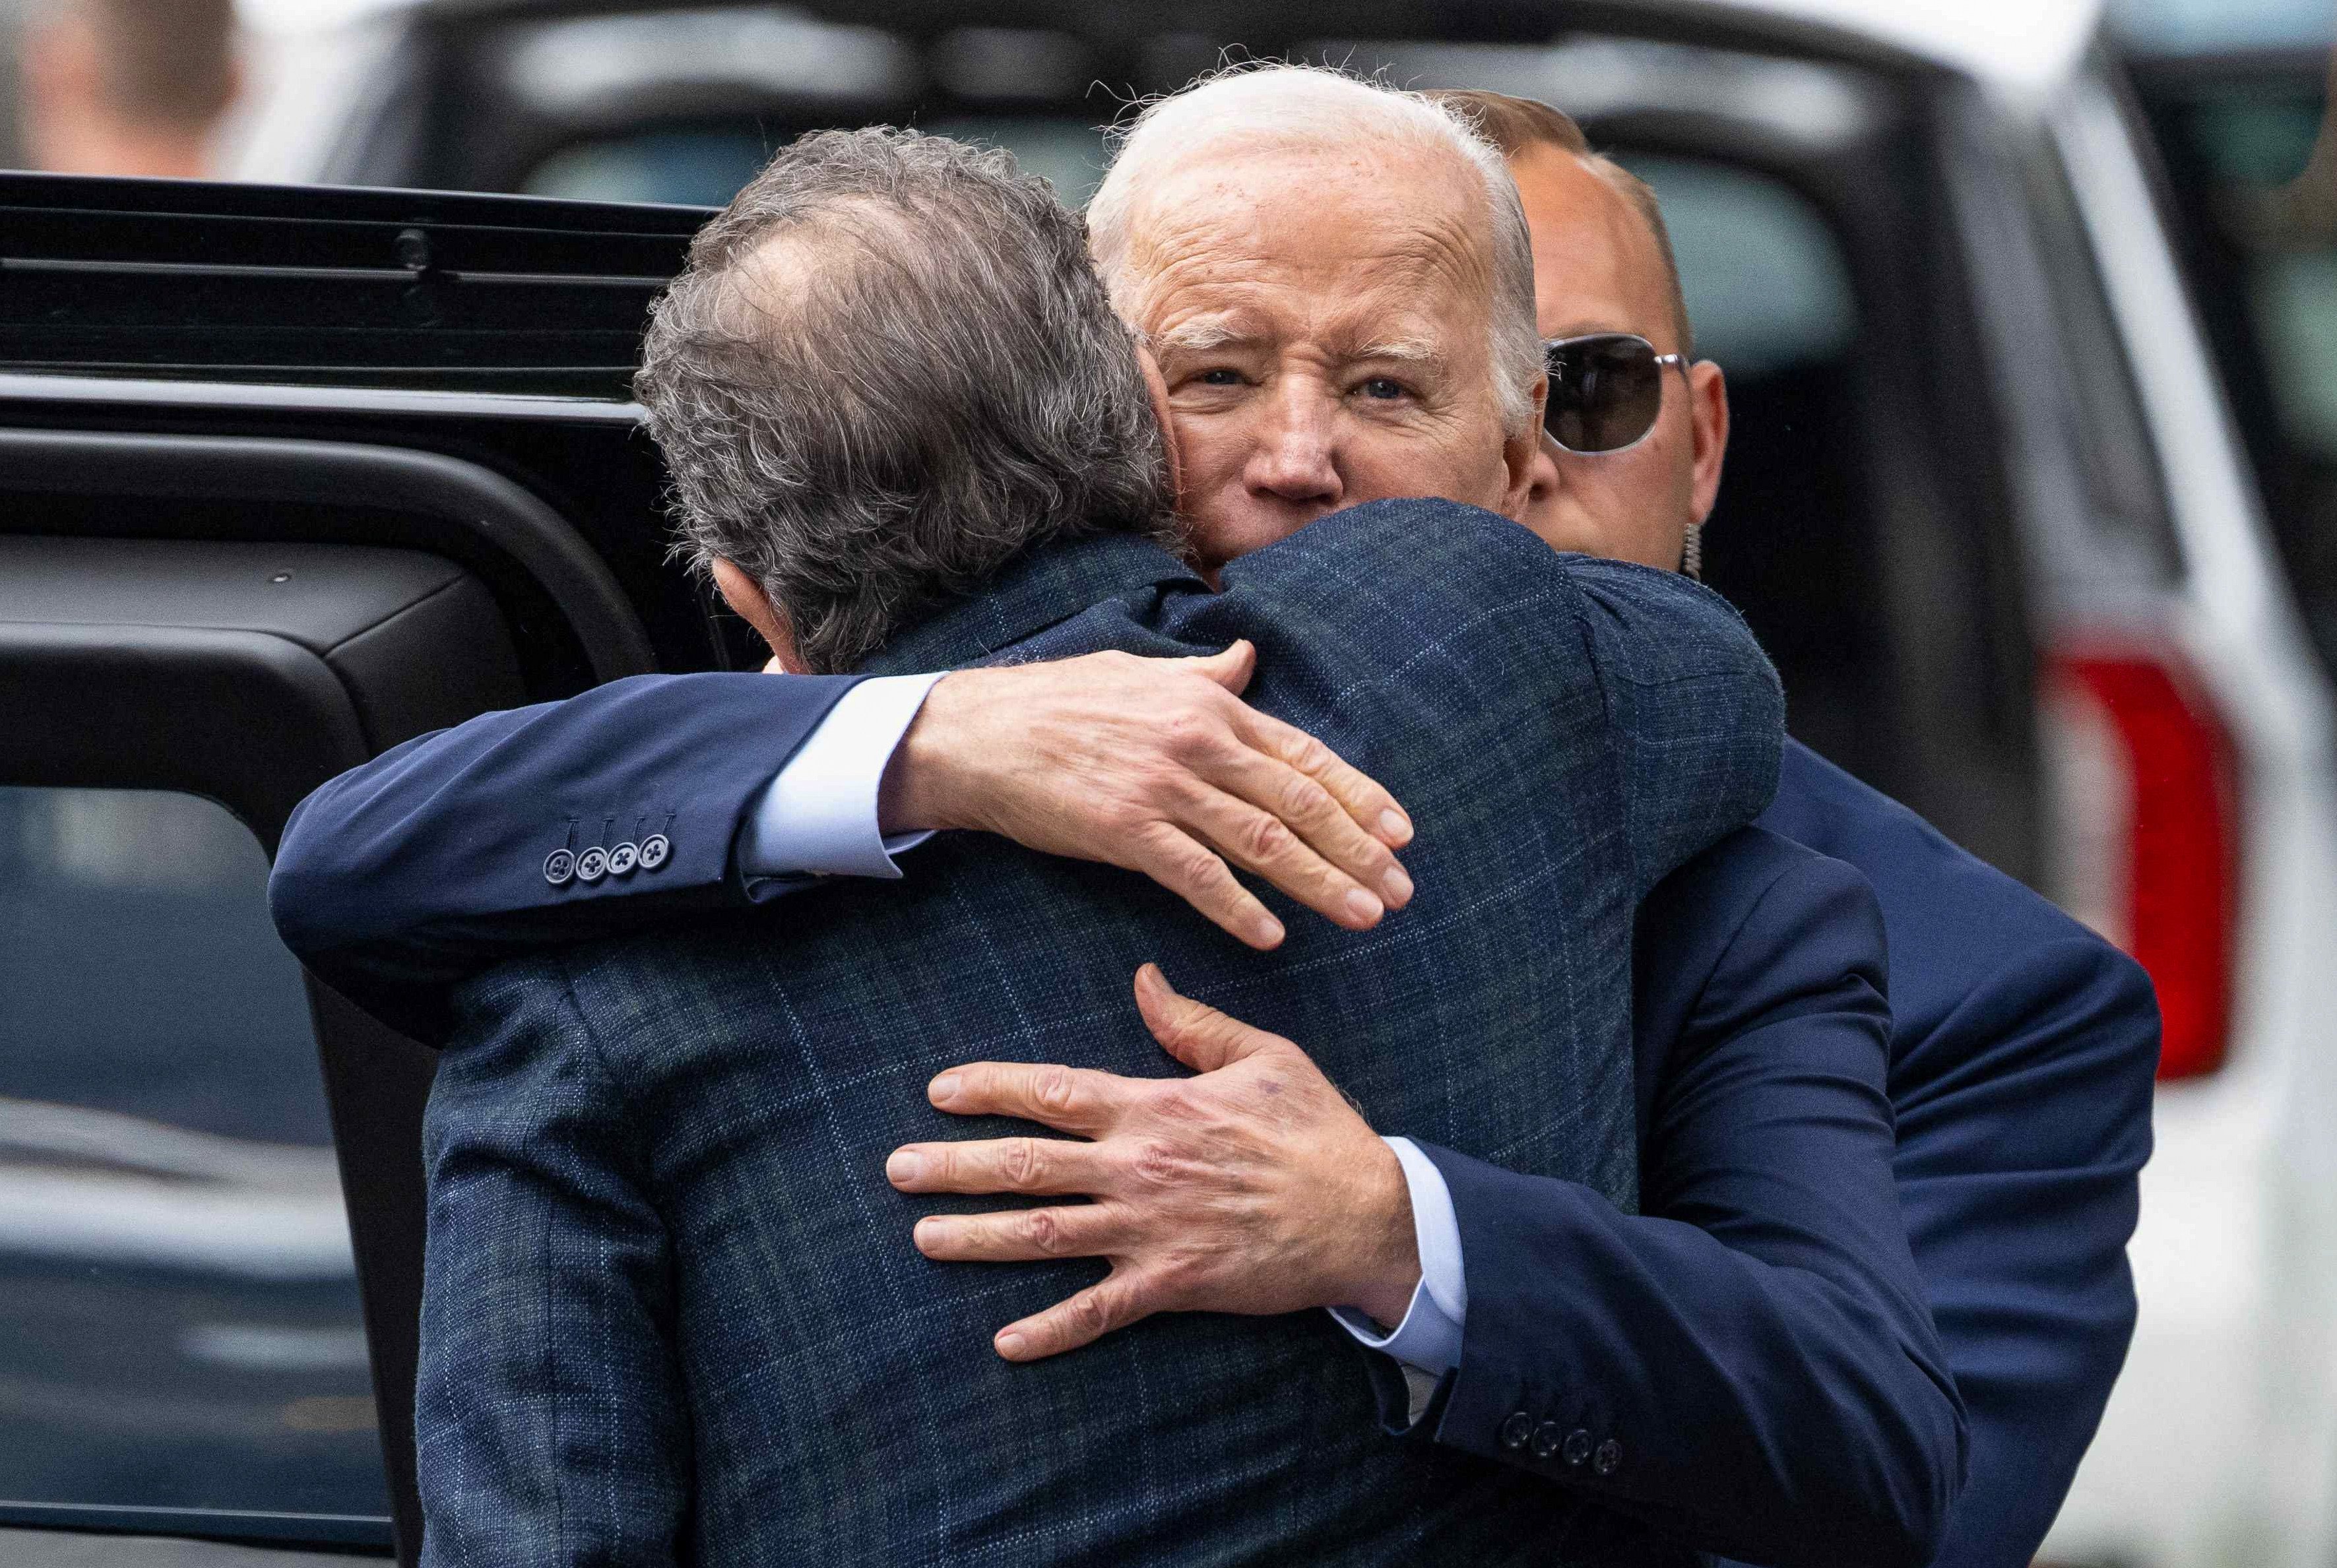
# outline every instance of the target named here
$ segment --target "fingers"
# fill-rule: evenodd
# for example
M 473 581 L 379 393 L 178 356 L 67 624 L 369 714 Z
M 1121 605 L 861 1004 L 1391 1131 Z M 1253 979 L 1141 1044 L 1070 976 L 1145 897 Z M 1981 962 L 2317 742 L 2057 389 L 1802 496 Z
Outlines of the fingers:
M 1175 825 L 1159 822 L 1127 847 L 1126 865 L 1145 874 L 1182 899 L 1228 934 L 1258 950 L 1270 950 L 1285 940 L 1285 926 L 1238 881 L 1216 852 Z
M 1190 660 L 1190 666 L 1232 695 L 1238 696 L 1245 690 L 1256 668 L 1256 647 L 1247 639 L 1237 639 L 1217 654 Z
M 1265 878 L 1286 894 L 1348 929 L 1366 929 L 1376 923 L 1387 907 L 1402 908 L 1413 892 L 1410 880 L 1386 844 L 1360 827 L 1323 784 L 1259 750 L 1235 746 L 1215 760 L 1205 775 L 1219 791 L 1202 794 L 1191 807 L 1191 823 L 1233 862 Z M 1326 756 L 1329 751 L 1306 739 L 1306 744 Z
M 1010 1361 L 1031 1361 L 1072 1350 L 1151 1314 L 1141 1275 L 1116 1269 L 1112 1275 L 1046 1310 L 1007 1326 L 996 1335 L 992 1343 L 1000 1355 Z
M 1139 1012 L 1157 1040 L 1179 1061 L 1201 1073 L 1213 1071 L 1247 1057 L 1266 1047 L 1290 1044 L 1284 1038 L 1258 1029 L 1175 991 L 1157 964 L 1147 963 L 1136 973 L 1135 992 Z
M 895 1150 L 886 1162 L 886 1178 L 897 1189 L 905 1193 L 1087 1194 L 1100 1191 L 1107 1174 L 1094 1144 L 1056 1139 L 1019 1137 L 1004 1139 L 908 1144 Z
M 1058 1065 L 980 1062 L 952 1068 L 936 1076 L 929 1086 L 929 1099 L 937 1108 L 957 1115 L 999 1115 L 1033 1121 L 1059 1130 L 1090 1137 L 1109 1129 L 1134 1091 L 1130 1082 L 1108 1073 Z
M 1120 1249 L 1127 1241 L 1127 1220 L 1118 1208 L 1095 1203 L 970 1215 L 934 1215 L 919 1220 L 913 1233 L 915 1246 L 923 1255 L 936 1261 L 1003 1262 L 1108 1255 Z
M 1351 822 L 1391 849 L 1402 849 L 1414 836 L 1412 822 L 1392 794 L 1305 731 L 1247 707 L 1251 745 L 1313 780 L 1330 794 Z

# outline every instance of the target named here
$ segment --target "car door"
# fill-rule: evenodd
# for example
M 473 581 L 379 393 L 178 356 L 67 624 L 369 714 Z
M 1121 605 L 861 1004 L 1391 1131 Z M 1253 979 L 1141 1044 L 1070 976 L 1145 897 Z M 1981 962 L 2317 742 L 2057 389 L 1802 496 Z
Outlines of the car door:
M 0 175 L 0 1561 L 34 1563 L 78 1544 L 75 1563 L 208 1561 L 187 1537 L 262 1544 L 287 1553 L 418 1552 L 410 1422 L 423 1215 L 418 1125 L 433 1060 L 301 972 L 267 920 L 267 863 L 292 805 L 324 779 L 427 729 L 650 668 L 732 667 L 741 645 L 665 558 L 659 468 L 626 394 L 642 318 L 701 214 L 522 200 Z

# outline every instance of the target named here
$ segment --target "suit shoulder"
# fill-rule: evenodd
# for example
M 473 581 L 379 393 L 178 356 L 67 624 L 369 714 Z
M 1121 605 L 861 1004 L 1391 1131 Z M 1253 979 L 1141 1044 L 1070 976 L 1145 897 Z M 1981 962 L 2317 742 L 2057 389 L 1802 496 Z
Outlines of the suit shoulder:
M 1796 745 L 1788 746 L 1777 800 L 1761 825 L 1860 867 L 1873 883 L 1892 943 L 1892 996 L 1896 1022 L 1894 1094 L 1913 1097 L 1989 1062 L 1992 1072 L 2015 1072 L 2023 1061 L 2094 1062 L 2114 1071 L 2142 1071 L 2156 1062 L 2158 1035 L 2157 1004 L 2149 977 L 2131 957 L 2023 884 L 1952 843 L 1914 812 Z
M 1643 905 L 1639 940 L 1651 952 L 1684 961 L 1701 951 L 1706 969 L 1783 964 L 1794 969 L 1825 964 L 1878 970 L 1885 954 L 1882 917 L 1874 891 L 1859 869 L 1762 827 L 1753 825 L 1729 834 L 1665 877 Z
M 1995 974 L 2043 969 L 2099 976 L 2118 990 L 2147 989 L 2147 979 L 2129 957 L 2037 891 L 1954 843 L 1919 814 L 1796 743 L 1788 743 L 1782 759 L 1777 797 L 1757 825 L 1858 868 L 1873 883 L 1892 932 L 1908 957 L 1942 973 L 1958 991 L 1976 990 Z

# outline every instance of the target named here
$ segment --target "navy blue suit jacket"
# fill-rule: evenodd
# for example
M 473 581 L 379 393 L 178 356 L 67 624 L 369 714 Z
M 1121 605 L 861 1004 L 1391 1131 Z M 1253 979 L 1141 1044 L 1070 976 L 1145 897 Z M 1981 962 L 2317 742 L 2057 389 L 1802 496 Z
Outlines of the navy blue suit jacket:
M 1776 799 L 1757 824 L 1858 868 L 1875 890 L 1888 935 L 1893 1037 L 1889 1090 L 1898 1129 L 1894 1176 L 1907 1233 L 1971 1425 L 1969 1477 L 1936 1562 L 1943 1568 L 2023 1568 L 2051 1525 L 2122 1366 L 2134 1327 L 2137 1304 L 2125 1250 L 2137 1221 L 2138 1172 L 2147 1158 L 2160 1021 L 2152 984 L 2139 965 L 2029 890 L 1955 846 L 1914 813 L 1799 745 L 1786 745 Z
M 1469 1316 L 1462 1360 L 1423 1427 L 1439 1441 L 1530 1464 L 1533 1452 L 1504 1449 L 1501 1425 L 1518 1410 L 1559 1423 L 1557 1474 L 1566 1473 L 1565 1437 L 1595 1465 L 1598 1441 L 1652 1426 L 1681 1455 L 1661 1405 L 1616 1406 L 1596 1371 L 1621 1351 L 1574 1310 L 1580 1300 L 1636 1300 L 1637 1345 L 1710 1362 L 1715 1382 L 1698 1407 L 1726 1407 L 1736 1369 L 1785 1358 L 1827 1358 L 1859 1341 L 1830 1320 L 1860 1305 L 1833 1275 L 1858 1256 L 1810 1249 L 1790 1217 L 1822 1213 L 1833 1234 L 1902 1224 L 1969 1422 L 1968 1478 L 1939 1541 L 1939 1568 L 2022 1568 L 2049 1529 L 2123 1363 L 2137 1310 L 2125 1248 L 2135 1226 L 2159 1040 L 2155 995 L 2139 966 L 2028 889 L 1956 847 L 1915 814 L 1797 745 L 1787 744 L 1776 800 L 1755 825 L 1676 872 L 1643 906 L 1634 964 L 1644 1214 L 1694 1225 L 1689 1232 L 1617 1221 L 1569 1188 L 1432 1150 L 1452 1189 L 1468 1274 Z M 1817 872 L 1773 864 L 1785 839 L 1853 866 L 1873 888 L 1889 940 L 1889 1114 L 1895 1121 L 1893 1216 L 1832 1182 L 1827 1147 L 1805 1119 L 1824 1096 L 1838 1102 L 1833 1136 L 1873 1135 L 1873 1120 L 1839 1069 L 1853 1041 L 1823 988 L 1843 928 L 1822 911 L 1841 891 Z M 1765 1488 L 1845 1519 L 1890 1520 L 1886 1467 L 1863 1475 L 1775 1475 Z M 1687 1517 L 1678 1528 L 1716 1551 L 1799 1563 L 1790 1540 L 1745 1544 L 1752 1501 L 1705 1492 L 1723 1529 Z M 1694 1133 L 1701 1101 L 1724 1091 L 1736 1109 L 1720 1126 L 1751 1132 L 1768 1100 L 1797 1110 L 1741 1147 Z M 1909 1433 L 1849 1429 L 1829 1450 L 1888 1456 Z M 1383 1371 L 1382 1413 L 1401 1427 L 1406 1391 Z M 1739 1277 L 1728 1252 L 1776 1264 L 1784 1273 Z M 1822 1429 L 1829 1412 L 1814 1406 L 1792 1416 L 1795 1430 Z M 1877 1561 L 1870 1547 L 1844 1538 L 1838 1562 Z M 1862 1381 L 1874 1373 L 1843 1361 L 1828 1377 Z M 1589 1275 L 1599 1282 L 1588 1293 L 1553 1287 Z M 1810 1498 L 1801 1485 L 1843 1487 L 1838 1497 Z
M 1940 1313 L 1951 1368 L 1976 1402 L 1971 1487 L 1951 1518 L 1943 1563 L 2021 1563 L 2049 1522 L 2120 1362 L 2134 1310 L 2122 1260 L 2146 1130 L 2156 1011 L 2137 969 L 2025 891 L 1956 851 L 1902 809 L 1792 746 L 1770 825 L 1863 866 L 1881 888 L 1902 1017 L 1891 1055 L 1890 1108 L 1862 1100 L 1849 1070 L 1811 1076 L 1819 1093 L 1797 1101 L 1791 1071 L 1774 1083 L 1786 1124 L 1835 1118 L 1853 1146 L 1901 1114 L 1897 1178 L 1924 1290 Z M 672 903 L 743 900 L 726 881 L 728 849 L 743 812 L 846 684 L 711 675 L 623 682 L 561 706 L 493 716 L 406 746 L 311 797 L 288 833 L 273 892 L 287 940 L 329 980 L 416 1031 L 434 1030 L 447 985 L 508 954 L 647 920 Z M 1802 1365 L 1859 1367 L 1840 1336 L 1914 1344 L 1888 1290 L 1819 1292 L 1808 1315 L 1726 1256 L 1776 1240 L 1791 1253 L 1800 1176 L 1729 1186 L 1729 1150 L 1763 1130 L 1736 1077 L 1770 1040 L 1846 1058 L 1879 1011 L 1873 966 L 1796 940 L 1843 902 L 1840 872 L 1804 868 L 1765 883 L 1753 869 L 1791 848 L 1770 842 L 1760 857 L 1734 846 L 1692 864 L 1642 917 L 1638 1048 L 1649 1214 L 1695 1223 L 1720 1251 L 1658 1223 L 1617 1225 L 1517 1178 L 1436 1154 L 1455 1195 L 1472 1281 L 1468 1343 L 1434 1431 L 1464 1446 L 1495 1446 L 1527 1383 L 1478 1376 L 1506 1356 L 1511 1373 L 1573 1400 L 1534 1406 L 1540 1421 L 1565 1415 L 1553 1474 L 1565 1474 L 1566 1436 L 1669 1443 L 1684 1406 L 1657 1397 L 1662 1380 L 1697 1362 L 1639 1363 L 1643 1381 L 1574 1375 L 1558 1320 L 1536 1318 L 1583 1268 L 1497 1270 L 1517 1249 L 1472 1242 L 1555 1213 L 1548 1238 L 1611 1262 L 1592 1298 L 1676 1302 L 1667 1334 L 1736 1333 L 1726 1303 L 1749 1291 L 1778 1341 L 1736 1341 L 1729 1356 L 1787 1355 Z M 1872 1467 L 1766 1476 L 1843 1542 L 1931 1540 L 1941 1522 L 1888 1466 L 1917 1432 L 1883 1433 Z M 573 818 L 592 842 L 613 809 L 621 838 L 644 803 L 673 818 L 674 862 L 655 875 L 553 891 L 535 869 Z M 1736 1436 L 1787 1466 L 1810 1466 L 1815 1452 L 1778 1437 L 1809 1414 L 1787 1398 Z M 1776 1555 L 1757 1535 L 1700 1535 L 1716 1550 Z M 1713 1385 L 1745 1410 L 1776 1390 Z M 1839 1277 L 1889 1271 L 1848 1247 Z M 1811 975 L 1832 968 L 1830 1004 L 1810 1003 Z M 1876 1210 L 1851 1204 L 1846 1237 L 1870 1230 Z M 1936 1368 L 1902 1356 L 1898 1388 Z M 1731 1028 L 1752 1043 L 1733 1053 L 1719 1048 Z
M 1013 1368 L 982 1349 L 991 1329 L 1100 1277 L 1091 1261 L 983 1269 L 927 1263 L 907 1242 L 914 1202 L 882 1188 L 885 1153 L 907 1139 L 963 1135 L 916 1092 L 934 1071 L 965 1057 L 1059 1058 L 1129 1075 L 1174 1071 L 1127 1005 L 1127 976 L 1153 957 L 1196 996 L 1314 1047 L 1325 1069 L 1382 1122 L 1630 1207 L 1637 1189 L 1631 998 L 1635 914 L 1651 886 L 1769 802 L 1783 722 L 1775 677 L 1731 611 L 1672 575 L 1550 552 L 1514 524 L 1437 503 L 1355 507 L 1236 562 L 1214 594 L 1152 547 L 1110 538 L 1041 550 L 885 651 L 890 667 L 949 667 L 994 652 L 1202 651 L 1247 636 L 1261 649 L 1253 697 L 1388 782 L 1428 825 L 1411 850 L 1422 891 L 1407 917 L 1363 934 L 1302 920 L 1272 955 L 1240 948 L 1142 878 L 958 834 L 931 848 L 905 887 L 834 882 L 758 920 L 722 919 L 521 960 L 462 989 L 469 1020 L 448 1051 L 430 1112 L 431 1220 L 418 1418 L 426 1561 L 669 1563 L 678 1530 L 706 1563 L 870 1562 L 1678 1563 L 1686 1551 L 1600 1506 L 1647 1484 L 1753 1495 L 1732 1471 L 1785 1444 L 1796 1472 L 1863 1468 L 1824 1429 L 1741 1428 L 1689 1378 L 1667 1390 L 1674 1424 L 1569 1489 L 1449 1449 L 1409 1453 L 1376 1434 L 1357 1349 L 1324 1315 L 1163 1314 L 1073 1356 Z M 1879 918 L 1853 874 L 1835 867 L 1856 1044 L 1843 1050 L 1847 1105 L 1871 1130 L 1833 1179 L 1890 1209 Z M 1913 1403 L 1872 1422 L 1927 1434 L 1909 1490 L 1942 1498 L 1957 1480 L 1955 1397 L 1893 1340 L 1844 1320 L 1874 1385 L 1819 1390 L 1822 1404 Z M 1902 1236 L 1874 1227 L 1876 1310 L 1938 1361 Z M 1628 1383 L 1671 1359 L 1662 1341 L 1603 1375 Z M 1782 1365 L 1756 1374 L 1801 1388 L 1813 1373 Z

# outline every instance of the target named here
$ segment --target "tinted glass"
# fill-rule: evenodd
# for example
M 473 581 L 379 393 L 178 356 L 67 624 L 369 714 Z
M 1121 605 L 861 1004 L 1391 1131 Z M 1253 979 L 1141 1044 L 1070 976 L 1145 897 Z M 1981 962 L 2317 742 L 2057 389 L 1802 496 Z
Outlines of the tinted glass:
M 777 145 L 766 121 L 743 119 L 680 125 L 667 124 L 570 143 L 549 155 L 525 176 L 520 187 L 525 194 L 604 201 L 649 201 L 722 206 L 767 162 Z M 1102 177 L 1103 139 L 1094 125 L 1071 117 L 959 115 L 924 122 L 923 128 L 938 134 L 1008 149 L 1025 170 L 1048 178 L 1066 203 L 1083 206 Z
M 2331 123 L 2328 54 L 2308 52 L 2252 60 L 2153 63 L 2139 78 L 2150 123 L 2160 142 L 2196 297 L 2226 378 L 2274 530 L 2323 658 L 2337 666 L 2337 126 Z
M 275 936 L 265 906 L 266 858 L 252 834 L 214 803 L 156 792 L 0 788 L 0 1518 L 31 1505 L 380 1516 L 386 1504 L 351 1254 L 309 1018 L 298 966 Z M 249 1534 L 312 1533 L 281 1519 Z

